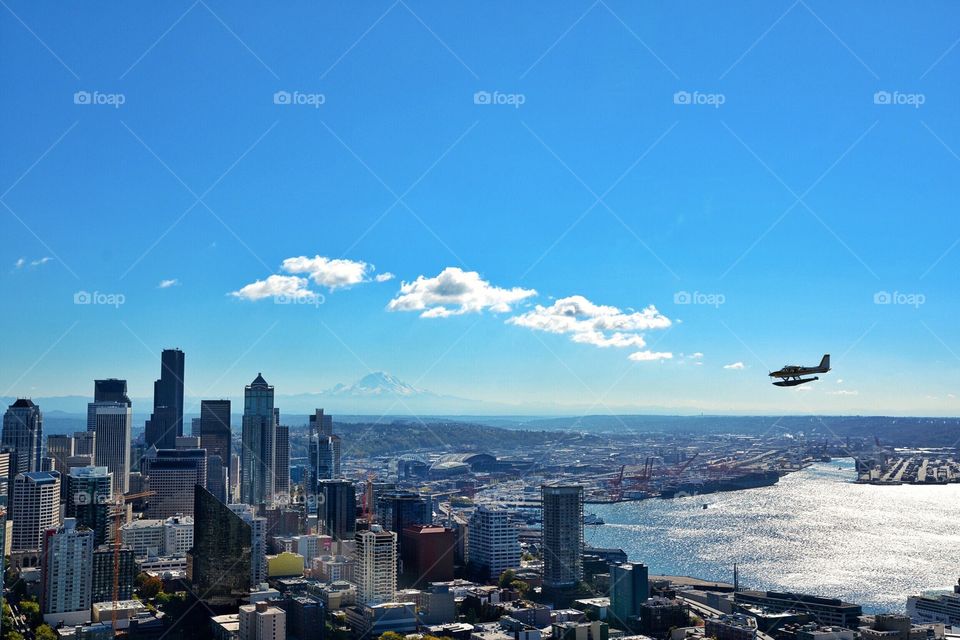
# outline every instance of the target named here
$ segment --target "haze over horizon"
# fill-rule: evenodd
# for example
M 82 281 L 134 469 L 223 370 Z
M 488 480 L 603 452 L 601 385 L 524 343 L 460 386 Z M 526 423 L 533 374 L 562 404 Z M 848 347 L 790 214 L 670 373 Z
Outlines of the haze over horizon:
M 125 378 L 132 397 L 150 398 L 162 348 L 179 347 L 186 353 L 185 395 L 191 398 L 237 397 L 260 370 L 281 397 L 325 391 L 382 370 L 413 387 L 484 407 L 575 407 L 577 415 L 656 407 L 681 412 L 960 416 L 959 220 L 956 214 L 960 141 L 957 30 L 960 7 L 943 1 L 924 7 L 788 2 L 725 6 L 642 5 L 602 1 L 553 7 L 374 2 L 343 11 L 336 6 L 201 3 L 66 11 L 70 21 L 31 3 L 12 1 L 0 20 L 8 99 L 1 102 L 0 293 L 5 302 L 0 396 L 91 396 L 94 378 Z M 766 373 L 785 364 L 814 364 L 831 352 L 834 371 L 796 390 L 771 387 Z

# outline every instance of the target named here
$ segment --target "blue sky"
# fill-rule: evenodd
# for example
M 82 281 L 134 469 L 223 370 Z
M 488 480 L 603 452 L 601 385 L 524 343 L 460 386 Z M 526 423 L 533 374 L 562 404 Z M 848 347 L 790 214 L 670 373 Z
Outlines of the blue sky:
M 65 5 L 9 1 L 0 12 L 4 92 L 0 157 L 0 288 L 5 304 L 0 393 L 41 396 L 90 393 L 93 377 L 126 377 L 134 395 L 148 396 L 163 346 L 186 350 L 188 396 L 234 395 L 261 370 L 282 394 L 318 391 L 380 369 L 439 393 L 533 407 L 588 406 L 594 412 L 655 407 L 683 410 L 957 415 L 960 404 L 958 241 L 960 9 L 955 3 L 755 2 L 731 6 L 705 2 L 425 3 L 223 3 L 204 0 L 193 3 Z M 803 391 L 772 388 L 764 374 L 785 363 L 813 363 L 829 350 L 836 370 Z M 255 301 L 242 288 L 277 275 L 302 303 L 306 289 L 322 295 L 323 304 L 278 304 L 265 283 Z M 102 294 L 91 304 L 74 304 L 80 291 Z M 297 273 L 283 267 L 285 260 L 304 256 Z M 446 292 L 446 314 L 430 302 Z M 577 309 L 573 322 L 558 309 Z

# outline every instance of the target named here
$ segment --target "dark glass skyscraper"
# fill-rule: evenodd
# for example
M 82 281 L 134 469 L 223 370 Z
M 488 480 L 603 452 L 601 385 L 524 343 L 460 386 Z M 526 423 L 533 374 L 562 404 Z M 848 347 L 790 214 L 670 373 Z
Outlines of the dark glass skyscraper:
M 207 451 L 208 461 L 208 475 L 207 488 L 221 501 L 227 502 L 229 481 L 227 476 L 231 455 L 231 400 L 203 400 L 200 407 L 199 432 L 201 447 Z
M 3 417 L 2 434 L 2 445 L 13 450 L 13 455 L 10 462 L 10 478 L 14 477 L 19 473 L 23 473 L 40 470 L 40 463 L 42 443 L 42 414 L 39 407 L 32 400 L 21 398 L 9 406 Z
M 145 427 L 145 440 L 148 448 L 152 446 L 161 449 L 171 449 L 175 447 L 176 437 L 183 435 L 184 353 L 178 349 L 164 349 L 161 355 L 161 376 L 154 384 L 154 403 L 153 412 Z
M 541 489 L 542 509 L 543 555 L 544 560 L 543 583 L 545 588 L 565 588 L 574 586 L 581 581 L 583 576 L 582 559 L 583 537 L 583 487 L 578 485 L 543 485 Z
M 194 545 L 188 556 L 188 575 L 196 593 L 200 594 L 204 601 L 222 604 L 235 602 L 249 593 L 251 582 L 251 561 L 252 533 L 251 526 L 203 487 L 197 485 L 194 490 Z
M 322 527 L 323 533 L 339 540 L 353 540 L 356 529 L 356 495 L 354 486 L 351 481 L 343 479 L 336 480 L 322 480 L 319 484 L 318 508 L 319 522 Z

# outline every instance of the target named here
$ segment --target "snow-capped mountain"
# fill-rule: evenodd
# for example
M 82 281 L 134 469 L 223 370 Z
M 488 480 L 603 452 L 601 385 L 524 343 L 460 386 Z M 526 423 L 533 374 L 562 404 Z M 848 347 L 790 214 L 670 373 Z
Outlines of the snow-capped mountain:
M 324 393 L 328 395 L 339 396 L 356 396 L 363 397 L 376 396 L 380 397 L 391 396 L 413 397 L 418 396 L 434 396 L 431 392 L 417 388 L 388 373 L 380 371 L 370 373 L 351 385 L 338 384 Z

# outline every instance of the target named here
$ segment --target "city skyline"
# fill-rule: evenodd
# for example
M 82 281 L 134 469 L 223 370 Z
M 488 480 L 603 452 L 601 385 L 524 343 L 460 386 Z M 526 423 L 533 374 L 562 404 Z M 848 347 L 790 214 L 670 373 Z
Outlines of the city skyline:
M 7 300 L 41 299 L 44 314 L 4 314 L 0 329 L 19 338 L 7 347 L 0 375 L 0 396 L 83 395 L 90 378 L 127 378 L 136 397 L 149 397 L 160 349 L 175 344 L 191 355 L 185 393 L 190 398 L 232 397 L 260 369 L 286 394 L 315 393 L 381 370 L 434 393 L 517 407 L 514 412 L 643 410 L 956 415 L 960 406 L 956 273 L 960 222 L 952 215 L 960 133 L 951 108 L 957 97 L 952 5 L 872 13 L 866 26 L 859 5 L 771 4 L 760 9 L 703 7 L 696 11 L 601 2 L 544 15 L 531 7 L 469 12 L 469 21 L 439 5 L 376 4 L 346 14 L 311 8 L 325 35 L 318 41 L 308 19 L 269 28 L 258 12 L 219 7 L 156 8 L 150 21 L 132 13 L 81 13 L 69 29 L 37 7 L 15 2 L 1 26 L 11 66 L 11 100 L 4 103 L 3 196 L 0 292 Z M 785 363 L 814 359 L 832 352 L 835 372 L 804 392 L 769 389 L 763 375 Z M 82 43 L 110 28 L 94 50 Z

